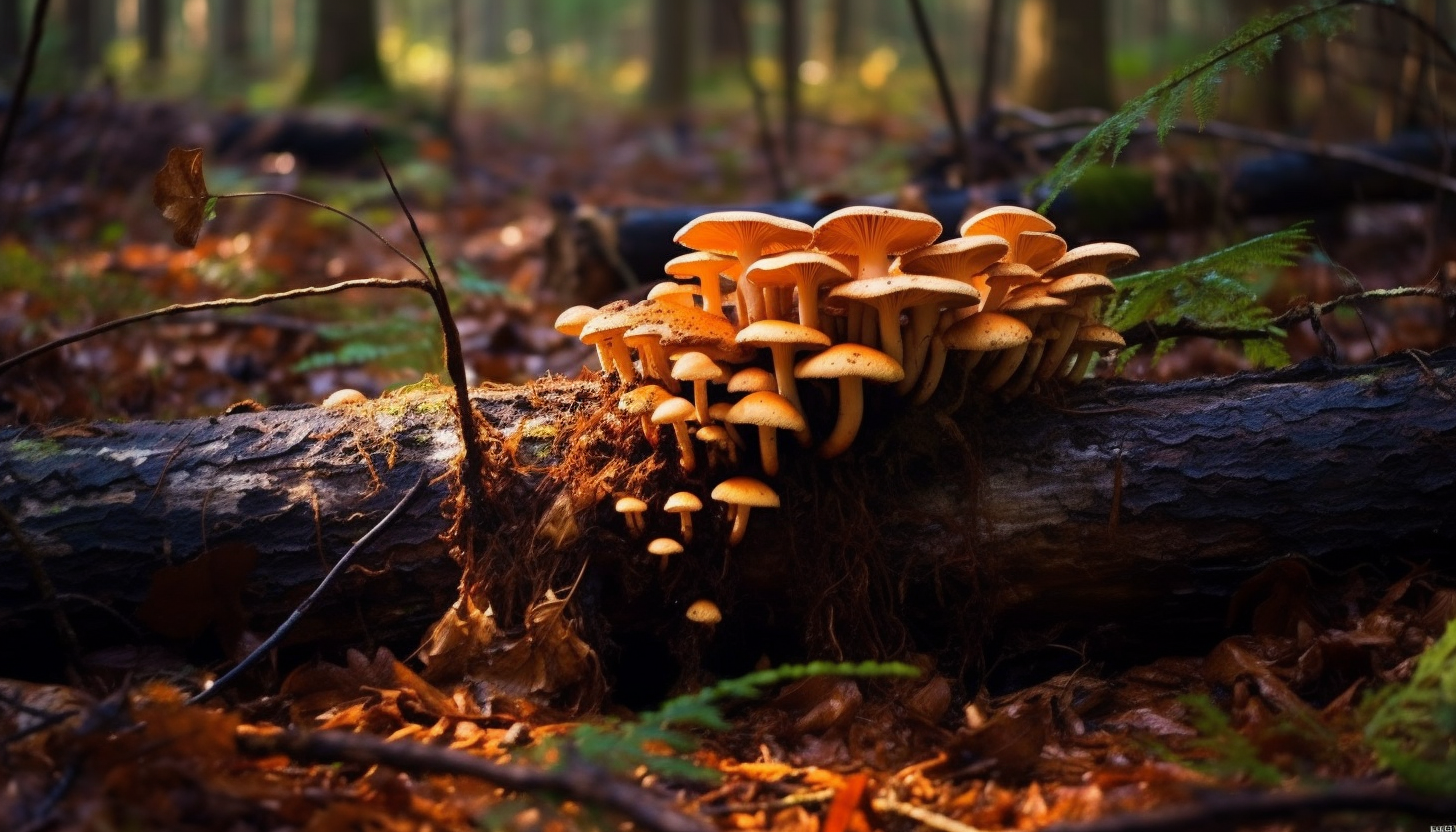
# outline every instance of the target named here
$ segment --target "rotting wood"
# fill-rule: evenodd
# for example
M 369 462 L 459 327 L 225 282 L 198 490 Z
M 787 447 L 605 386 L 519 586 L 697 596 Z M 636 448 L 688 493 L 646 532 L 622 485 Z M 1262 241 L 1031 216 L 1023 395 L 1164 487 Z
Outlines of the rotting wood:
M 1377 365 L 1333 368 L 1315 362 L 1279 372 L 1161 384 L 1084 384 L 1055 407 L 1028 401 L 1001 408 L 981 401 L 954 415 L 927 408 L 870 419 L 853 453 L 828 464 L 789 446 L 778 487 L 785 509 L 755 512 L 746 541 L 728 553 L 722 508 L 705 500 L 692 545 L 664 573 L 645 551 L 646 540 L 676 530 L 677 517 L 652 511 L 644 538 L 629 537 L 609 501 L 576 494 L 549 477 L 564 426 L 599 411 L 607 393 L 600 383 L 557 380 L 477 392 L 476 409 L 515 442 L 514 491 L 560 513 L 498 531 L 503 552 L 532 547 L 560 566 L 545 581 L 559 590 L 591 559 L 576 612 L 588 637 L 621 642 L 649 636 L 682 648 L 761 651 L 771 657 L 959 650 L 980 642 L 982 622 L 1019 650 L 1042 643 L 1089 644 L 1217 632 L 1236 586 L 1276 559 L 1299 555 L 1320 572 L 1353 569 L 1400 574 L 1414 561 L 1450 572 L 1456 525 L 1456 353 L 1422 359 L 1394 356 Z M 257 555 L 244 587 L 212 586 L 220 605 L 239 604 L 253 629 L 272 627 L 295 607 L 349 543 L 379 519 L 422 471 L 433 483 L 333 592 L 300 625 L 293 643 L 327 649 L 376 641 L 411 645 L 455 599 L 459 572 L 440 540 L 457 435 L 442 395 L 375 402 L 359 410 L 281 409 L 196 420 L 0 430 L 0 500 L 37 549 L 87 648 L 116 642 L 124 634 L 92 601 L 134 616 L 158 570 L 242 543 Z M 48 617 L 8 535 L 0 539 L 0 642 L 42 650 L 50 641 Z M 718 478 L 679 478 L 666 442 L 646 486 L 650 502 L 684 486 L 705 493 Z M 712 638 L 681 623 L 682 609 L 701 596 L 716 599 L 725 616 Z M 635 461 L 651 458 L 636 421 L 609 418 Z M 370 449 L 378 485 L 358 448 Z

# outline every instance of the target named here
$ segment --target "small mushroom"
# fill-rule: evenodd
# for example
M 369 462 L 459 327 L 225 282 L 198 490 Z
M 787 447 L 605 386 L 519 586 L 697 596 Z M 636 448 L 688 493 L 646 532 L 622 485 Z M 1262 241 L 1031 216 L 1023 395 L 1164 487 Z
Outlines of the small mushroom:
M 653 411 L 652 423 L 659 425 L 669 424 L 673 427 L 680 451 L 681 467 L 684 472 L 694 471 L 696 462 L 691 438 L 685 423 L 697 413 L 691 401 L 678 397 L 673 397 L 664 401 Z
M 680 355 L 672 366 L 671 375 L 673 379 L 680 381 L 690 381 L 693 386 L 693 394 L 698 422 L 703 425 L 711 424 L 711 418 L 708 413 L 709 406 L 708 381 L 719 381 L 725 374 L 725 370 L 705 354 L 690 350 Z
M 685 614 L 687 619 L 693 622 L 707 626 L 710 630 L 722 620 L 721 612 L 715 603 L 705 599 L 700 599 L 691 604 Z
M 647 504 L 639 498 L 631 496 L 623 496 L 616 501 L 615 510 L 623 516 L 629 531 L 634 537 L 640 536 L 645 530 L 645 522 L 644 515 L 648 508 Z
M 766 475 L 775 476 L 779 470 L 777 431 L 781 429 L 797 432 L 807 430 L 807 424 L 801 413 L 788 399 L 774 392 L 764 391 L 750 394 L 731 408 L 726 416 L 728 422 L 758 426 L 762 467 Z
M 726 425 L 713 424 L 700 427 L 696 433 L 696 438 L 707 446 L 709 453 L 709 466 L 723 465 L 725 457 L 728 465 L 737 466 L 737 444 L 730 435 Z M 731 406 L 726 403 L 722 403 L 724 414 Z
M 1093 356 L 1100 352 L 1120 348 L 1127 345 L 1119 333 L 1109 327 L 1098 324 L 1082 326 L 1071 348 L 1077 352 L 1077 359 L 1065 377 L 1073 384 L 1079 384 L 1086 375 Z
M 671 538 L 655 538 L 647 546 L 649 553 L 659 557 L 659 571 L 666 571 L 669 559 L 673 556 L 683 552 L 683 545 L 676 540 Z
M 777 389 L 777 384 L 773 374 L 767 370 L 756 367 L 748 367 L 734 373 L 728 383 L 728 392 L 733 393 L 749 393 Z
M 625 393 L 619 398 L 618 407 L 627 414 L 639 417 L 646 437 L 654 449 L 658 443 L 657 431 L 651 420 L 652 415 L 657 407 L 672 396 L 665 388 L 654 384 L 644 384 Z
M 711 494 L 712 499 L 727 503 L 729 507 L 729 516 L 733 524 L 729 539 L 729 546 L 738 545 L 745 536 L 750 512 L 753 507 L 768 508 L 779 508 L 780 502 L 778 494 L 766 484 L 754 478 L 743 476 L 729 478 L 718 484 Z
M 321 408 L 333 408 L 366 402 L 368 398 L 361 392 L 351 388 L 343 388 L 332 393 L 322 401 Z
M 664 505 L 664 511 L 671 514 L 677 514 L 680 519 L 683 542 L 687 543 L 691 542 L 693 533 L 692 514 L 700 510 L 702 506 L 700 499 L 690 492 L 678 491 L 669 496 Z
M 899 382 L 905 374 L 900 365 L 884 353 L 858 344 L 839 344 L 800 362 L 795 372 L 799 378 L 837 378 L 839 386 L 839 409 L 835 426 L 818 451 L 821 458 L 830 458 L 844 452 L 852 444 L 861 423 L 863 411 L 863 383 L 866 379 L 885 384 Z

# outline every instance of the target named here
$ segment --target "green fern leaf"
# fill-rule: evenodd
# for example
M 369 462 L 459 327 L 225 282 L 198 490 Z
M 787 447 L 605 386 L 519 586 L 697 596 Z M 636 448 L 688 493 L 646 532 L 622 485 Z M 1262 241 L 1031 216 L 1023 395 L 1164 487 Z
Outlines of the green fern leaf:
M 1158 111 L 1158 137 L 1162 142 L 1188 104 L 1201 125 L 1214 114 L 1220 81 L 1230 66 L 1262 69 L 1284 43 L 1304 39 L 1312 31 L 1329 37 L 1350 28 L 1354 4 L 1348 0 L 1318 0 L 1253 20 L 1195 60 L 1178 69 L 1165 80 L 1124 104 L 1119 110 L 1073 145 L 1042 178 L 1030 186 L 1045 193 L 1040 209 L 1044 212 L 1056 197 L 1082 175 L 1092 165 L 1109 156 L 1115 161 L 1132 137 L 1154 111 Z

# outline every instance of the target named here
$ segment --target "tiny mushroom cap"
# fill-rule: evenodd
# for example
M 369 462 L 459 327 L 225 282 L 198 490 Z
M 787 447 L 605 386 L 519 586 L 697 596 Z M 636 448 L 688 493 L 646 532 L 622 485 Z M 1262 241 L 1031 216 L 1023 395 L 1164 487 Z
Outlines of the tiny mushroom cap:
M 362 392 L 351 388 L 343 388 L 332 393 L 322 401 L 321 407 L 331 408 L 366 402 L 367 398 Z
M 678 279 L 698 278 L 699 290 L 704 299 L 706 310 L 714 314 L 722 315 L 722 300 L 720 274 L 731 265 L 737 262 L 734 257 L 709 251 L 695 251 L 672 259 L 665 265 L 665 273 Z
M 1092 319 L 1100 298 L 1113 294 L 1116 290 L 1113 282 L 1101 274 L 1089 273 L 1077 273 L 1054 279 L 1044 285 L 1050 295 L 1066 299 L 1074 305 L 1056 315 L 1055 324 L 1058 330 L 1058 337 L 1048 345 L 1036 373 L 1037 378 L 1044 380 L 1051 378 L 1065 368 L 1063 364 L 1079 328 L 1084 322 Z
M 853 279 L 849 269 L 833 257 L 817 252 L 799 251 L 762 259 L 748 269 L 747 274 L 750 280 L 761 287 L 792 287 L 797 291 L 799 324 L 819 330 L 818 298 L 820 289 Z
M 729 409 L 726 421 L 741 424 L 750 424 L 758 427 L 762 465 L 766 475 L 773 476 L 778 473 L 777 430 L 802 431 L 807 430 L 807 423 L 798 409 L 788 399 L 769 390 L 750 394 Z
M 1008 349 L 1029 343 L 1033 336 L 1032 330 L 1021 320 L 1009 315 L 993 312 L 980 312 L 959 321 L 945 332 L 942 337 L 947 347 L 952 349 L 973 351 L 979 353 Z
M 598 313 L 598 308 L 586 305 L 576 305 L 561 312 L 556 319 L 554 325 L 555 329 L 563 334 L 574 337 L 579 335 L 582 329 L 588 321 Z
M 837 345 L 799 362 L 794 373 L 800 378 L 838 378 L 839 392 L 839 409 L 835 426 L 818 451 L 820 457 L 829 458 L 840 454 L 852 444 L 862 420 L 863 408 L 863 381 L 868 380 L 884 384 L 895 383 L 903 380 L 904 372 L 899 364 L 883 352 L 859 344 L 848 343 Z
M 707 385 L 709 381 L 719 381 L 725 374 L 725 370 L 712 359 L 703 353 L 695 351 L 688 351 L 679 355 L 672 368 L 671 375 L 675 380 L 692 382 L 698 423 L 705 425 L 712 423 L 708 412 L 709 405 Z
M 1076 273 L 1088 273 L 1105 274 L 1109 271 L 1138 258 L 1140 254 L 1132 247 L 1121 243 L 1104 242 L 1085 245 L 1070 250 L 1056 262 L 1044 271 L 1044 277 L 1053 278 Z
M 1093 355 L 1106 350 L 1119 349 L 1126 345 L 1125 340 L 1112 328 L 1099 324 L 1089 324 L 1080 328 L 1072 347 L 1078 351 L 1078 358 L 1066 376 L 1074 384 L 1079 383 L 1086 374 Z
M 696 460 L 691 437 L 685 423 L 696 416 L 696 409 L 691 401 L 678 397 L 671 397 L 663 402 L 653 411 L 652 420 L 655 425 L 669 424 L 673 427 L 676 439 L 679 445 L 682 469 L 686 472 L 694 471 L 696 464 Z
M 721 451 L 726 454 L 729 465 L 737 465 L 737 445 L 729 433 L 726 425 L 711 424 L 700 427 L 696 433 L 696 438 L 708 447 L 710 460 L 716 460 L 716 455 Z M 726 403 L 721 403 L 723 416 L 731 406 Z
M 728 391 L 734 393 L 748 393 L 777 389 L 777 384 L 773 374 L 767 370 L 756 367 L 748 367 L 734 373 L 728 383 Z
M 669 496 L 664 505 L 664 512 L 679 515 L 684 542 L 690 542 L 693 532 L 691 515 L 702 509 L 702 504 L 699 498 L 690 492 L 678 491 Z
M 689 606 L 685 614 L 687 619 L 695 623 L 703 624 L 711 628 L 720 622 L 722 617 L 719 608 L 711 601 L 704 599 L 699 599 Z
M 927 214 L 888 208 L 865 206 L 852 206 L 835 211 L 819 220 L 814 227 L 813 248 L 831 254 L 853 254 L 859 257 L 858 278 L 877 277 L 887 274 L 890 256 L 901 254 L 933 243 L 940 235 L 942 228 L 939 222 Z
M 715 487 L 711 494 L 712 499 L 728 503 L 733 526 L 730 533 L 729 546 L 741 543 L 746 531 L 750 509 L 755 507 L 766 508 L 777 508 L 780 504 L 779 495 L 765 483 L 751 477 L 737 476 L 723 481 Z
M 960 232 L 963 237 L 982 234 L 993 234 L 1001 237 L 1009 243 L 1013 242 L 1023 232 L 1029 231 L 1042 232 L 1053 232 L 1056 226 L 1044 216 L 1035 211 L 1017 206 L 994 206 L 975 215 L 961 225 Z
M 1025 264 L 1040 273 L 1060 259 L 1067 251 L 1066 241 L 1058 235 L 1048 232 L 1027 231 L 1020 234 L 1013 242 L 1007 258 L 1010 262 Z
M 643 515 L 648 509 L 647 503 L 638 498 L 627 495 L 616 500 L 615 510 L 623 515 L 629 530 L 635 536 L 639 536 L 644 530 L 645 526 Z
M 814 230 L 803 223 L 759 212 L 747 211 L 722 211 L 702 215 L 687 223 L 674 236 L 674 242 L 696 250 L 734 255 L 742 269 L 746 269 L 762 256 L 807 247 L 813 238 Z M 760 319 L 763 313 L 763 299 L 751 280 L 740 280 L 740 293 L 746 307 L 746 323 Z
M 656 538 L 648 543 L 648 553 L 660 557 L 659 568 L 664 571 L 671 556 L 682 553 L 684 549 L 683 545 L 673 538 Z

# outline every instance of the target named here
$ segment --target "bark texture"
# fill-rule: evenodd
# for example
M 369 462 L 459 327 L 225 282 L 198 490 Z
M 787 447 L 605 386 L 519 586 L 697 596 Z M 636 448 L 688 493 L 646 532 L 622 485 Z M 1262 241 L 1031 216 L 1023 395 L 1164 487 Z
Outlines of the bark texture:
M 827 464 L 785 442 L 780 510 L 754 510 L 745 542 L 729 551 L 722 506 L 705 498 L 723 471 L 681 475 L 669 433 L 656 451 L 610 408 L 616 392 L 599 382 L 552 381 L 479 393 L 476 409 L 499 430 L 515 462 L 496 494 L 542 510 L 516 511 L 514 522 L 480 532 L 495 553 L 498 576 L 535 557 L 542 586 L 490 588 L 498 596 L 565 588 L 584 569 L 577 612 L 587 635 L 611 660 L 642 642 L 679 639 L 681 609 L 701 596 L 716 599 L 726 615 L 709 649 L 728 665 L 757 658 L 963 649 L 989 632 L 1015 646 L 1169 639 L 1221 629 L 1231 595 L 1244 580 L 1280 558 L 1304 557 L 1319 571 L 1404 569 L 1416 561 L 1450 572 L 1456 533 L 1456 354 L 1417 362 L 1405 357 L 1354 369 L 1308 364 L 1278 372 L 1162 385 L 1086 384 L 1057 405 L 968 403 L 899 412 L 878 400 L 853 453 Z M 154 620 L 158 604 L 192 604 L 216 613 L 195 628 L 226 627 L 228 609 L 245 627 L 270 628 L 293 608 L 337 557 L 387 511 L 422 471 L 434 482 L 297 630 L 293 642 L 324 649 L 381 640 L 408 646 L 454 601 L 460 572 L 440 541 L 457 438 L 444 396 L 386 399 L 354 410 L 282 409 L 174 423 L 146 422 L 0 431 L 0 506 L 14 518 L 88 647 L 126 639 L 112 614 Z M 14 535 L 0 533 L 0 643 L 38 648 L 49 641 L 49 617 Z M 649 511 L 646 536 L 631 539 L 606 496 L 630 488 L 658 507 L 666 494 L 685 487 L 705 497 L 689 549 L 663 572 L 645 552 L 647 539 L 676 534 L 677 517 Z M 625 459 L 562 475 L 558 461 L 587 447 Z M 820 390 L 808 388 L 808 406 L 833 420 Z

